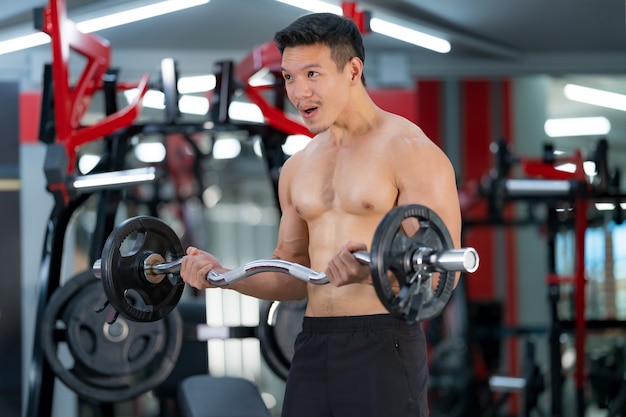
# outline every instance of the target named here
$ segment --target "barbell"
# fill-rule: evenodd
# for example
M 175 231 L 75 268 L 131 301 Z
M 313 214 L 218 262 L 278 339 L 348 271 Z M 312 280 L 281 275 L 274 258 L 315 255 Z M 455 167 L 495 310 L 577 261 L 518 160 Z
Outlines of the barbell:
M 411 204 L 396 207 L 384 216 L 375 231 L 370 252 L 355 252 L 355 257 L 361 262 L 369 265 L 374 287 L 382 303 L 391 314 L 409 322 L 427 320 L 439 314 L 448 302 L 454 290 L 456 272 L 475 272 L 479 264 L 479 256 L 475 249 L 470 247 L 455 249 L 450 234 L 441 218 L 426 206 Z M 104 291 L 109 302 L 118 313 L 133 321 L 156 321 L 168 314 L 179 301 L 185 285 L 179 274 L 184 250 L 175 232 L 163 220 L 149 216 L 137 216 L 123 221 L 112 231 L 104 245 L 101 259 L 95 261 L 92 269 L 95 276 L 102 279 Z M 299 264 L 279 259 L 260 259 L 223 273 L 209 272 L 206 278 L 211 284 L 222 287 L 262 272 L 282 272 L 311 284 L 322 285 L 329 282 L 325 274 Z M 407 235 L 402 225 L 404 221 L 411 218 L 417 219 L 420 228 L 411 236 Z M 139 306 L 132 302 L 137 295 L 143 299 Z M 439 277 L 433 285 L 433 278 L 435 274 Z

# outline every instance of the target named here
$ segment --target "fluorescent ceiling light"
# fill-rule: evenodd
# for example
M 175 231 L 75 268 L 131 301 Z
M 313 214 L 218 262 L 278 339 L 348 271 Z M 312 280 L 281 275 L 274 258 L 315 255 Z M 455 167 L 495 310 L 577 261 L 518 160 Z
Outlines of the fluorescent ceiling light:
M 301 150 L 313 139 L 309 136 L 303 135 L 291 135 L 287 137 L 284 145 L 282 147 L 283 152 L 287 155 L 292 155 Z
M 164 160 L 166 155 L 166 149 L 163 143 L 159 142 L 145 142 L 137 144 L 134 148 L 134 152 L 135 156 L 140 162 L 147 163 L 156 163 L 160 162 Z
M 263 114 L 258 106 L 254 103 L 240 102 L 234 101 L 229 106 L 228 112 L 230 119 L 249 122 L 258 123 L 264 123 L 265 119 Z
M 163 92 L 155 90 L 148 90 L 143 98 L 142 105 L 146 107 L 157 109 L 165 109 L 165 96 Z M 138 90 L 135 90 L 135 93 L 138 94 Z
M 80 172 L 84 174 L 90 172 L 94 168 L 95 168 L 98 163 L 101 159 L 101 157 L 97 155 L 89 154 L 84 154 L 79 158 L 78 163 L 78 167 Z
M 215 206 L 221 199 L 223 194 L 221 188 L 217 185 L 212 185 L 203 191 L 202 196 L 202 200 L 206 207 L 211 208 Z
M 241 150 L 241 144 L 239 140 L 235 138 L 219 138 L 215 143 L 212 151 L 212 155 L 214 159 L 234 159 L 240 154 Z
M 208 3 L 211 0 L 167 0 L 161 2 L 111 14 L 87 20 L 77 23 L 77 29 L 84 33 L 88 33 L 98 31 L 163 15 Z
M 575 173 L 576 171 L 576 166 L 574 163 L 568 162 L 555 166 L 556 170 L 569 173 Z
M 448 53 L 451 49 L 450 43 L 446 40 L 411 29 L 401 25 L 396 24 L 377 18 L 372 18 L 370 22 L 372 31 L 390 37 L 428 49 L 441 53 Z
M 597 175 L 596 166 L 595 162 L 591 161 L 583 161 L 583 170 L 587 176 L 593 176 Z M 575 173 L 577 169 L 576 164 L 569 162 L 561 164 L 555 166 L 555 169 L 564 172 L 571 173 Z
M 295 135 L 289 135 L 286 139 L 285 143 L 281 147 L 286 156 L 290 156 L 303 149 L 312 139 L 311 137 L 304 135 L 297 134 Z M 259 135 L 254 139 L 253 148 L 254 151 L 257 156 L 261 157 L 263 156 L 262 145 L 262 141 Z
M 596 209 L 600 211 L 610 211 L 615 209 L 616 207 L 615 203 L 609 202 L 598 202 L 594 204 Z M 626 209 L 626 203 L 620 203 L 621 210 L 622 209 Z
M 89 33 L 143 20 L 162 15 L 205 4 L 211 0 L 167 0 L 153 4 L 94 18 L 76 22 L 77 29 L 84 33 Z M 0 42 L 0 55 L 30 48 L 46 44 L 50 42 L 50 37 L 46 34 L 42 32 L 17 37 Z
M 144 96 L 142 102 L 143 107 L 158 109 L 160 110 L 165 109 L 165 96 L 163 92 L 156 90 L 148 90 Z M 123 93 L 128 103 L 131 103 L 139 93 L 138 89 L 127 89 Z
M 206 115 L 209 110 L 209 102 L 207 98 L 203 97 L 187 95 L 182 95 L 179 100 L 178 106 L 181 113 L 191 114 L 198 115 Z
M 386 20 L 372 17 L 370 21 L 371 31 L 440 53 L 448 53 L 451 49 L 451 45 L 447 40 L 415 30 L 403 25 L 392 23 Z M 280 2 L 312 12 L 329 12 L 339 15 L 343 15 L 342 7 L 321 1 L 315 0 L 276 0 Z
M 46 44 L 50 42 L 50 37 L 46 34 L 42 32 L 32 34 L 23 36 L 17 37 L 3 41 L 0 41 L 0 55 L 11 53 L 17 51 L 26 49 Z
M 201 115 L 207 115 L 209 108 L 208 98 L 204 97 L 185 95 L 180 95 L 178 104 L 180 112 L 188 114 Z M 142 102 L 143 107 L 161 110 L 165 109 L 165 96 L 163 92 L 156 90 L 148 90 L 144 96 Z M 132 102 L 138 93 L 137 89 L 124 90 L 124 96 L 129 103 Z
M 500 376 L 494 376 L 489 378 L 489 384 L 492 391 L 500 391 L 509 392 L 512 390 L 518 391 L 526 387 L 526 380 L 523 378 L 510 377 Z
M 571 118 L 549 119 L 545 122 L 544 127 L 545 132 L 548 136 L 553 137 L 588 136 L 591 135 L 604 135 L 608 134 L 611 128 L 609 120 L 604 117 L 581 117 L 579 118 Z
M 248 84 L 253 87 L 258 86 L 270 86 L 274 84 L 275 80 L 274 75 L 270 72 L 269 68 L 262 68 L 248 78 Z
M 596 164 L 594 161 L 584 161 L 583 164 L 583 169 L 586 175 L 590 176 L 594 176 L 597 175 Z
M 206 92 L 214 89 L 216 85 L 216 79 L 215 75 L 202 75 L 200 76 L 195 76 L 183 77 L 179 78 L 177 85 L 178 92 L 181 94 L 185 94 Z
M 567 84 L 564 88 L 564 93 L 567 98 L 571 100 L 603 107 L 624 111 L 626 111 L 626 95 L 616 93 L 572 84 Z

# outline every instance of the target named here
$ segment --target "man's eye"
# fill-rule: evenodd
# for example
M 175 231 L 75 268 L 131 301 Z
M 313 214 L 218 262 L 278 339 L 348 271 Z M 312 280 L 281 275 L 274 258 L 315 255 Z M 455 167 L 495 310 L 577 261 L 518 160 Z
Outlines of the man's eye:
M 319 74 L 315 71 L 309 71 L 308 76 L 309 77 L 314 77 L 318 75 Z
M 284 74 L 283 77 L 286 81 L 287 80 L 291 79 L 291 76 L 288 74 Z

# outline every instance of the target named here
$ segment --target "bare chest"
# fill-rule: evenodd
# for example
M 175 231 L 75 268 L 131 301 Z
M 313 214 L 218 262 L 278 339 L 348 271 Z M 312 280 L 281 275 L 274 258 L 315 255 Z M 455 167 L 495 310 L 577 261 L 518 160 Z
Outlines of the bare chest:
M 357 215 L 375 212 L 385 212 L 393 206 L 397 197 L 397 190 L 389 169 L 383 164 L 371 158 L 345 157 L 333 155 L 328 155 L 306 159 L 299 168 L 292 184 L 291 196 L 296 209 L 305 220 L 312 220 L 331 210 Z

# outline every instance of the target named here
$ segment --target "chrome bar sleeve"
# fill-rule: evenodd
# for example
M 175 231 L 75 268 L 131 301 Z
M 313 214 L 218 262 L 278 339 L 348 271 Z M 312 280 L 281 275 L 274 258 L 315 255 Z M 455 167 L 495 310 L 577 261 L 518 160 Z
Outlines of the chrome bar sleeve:
M 469 248 L 452 249 L 431 253 L 428 260 L 422 263 L 429 263 L 434 266 L 435 270 L 442 272 L 451 272 L 458 271 L 471 273 L 476 271 L 479 265 L 479 256 L 477 252 L 474 248 L 468 247 Z

